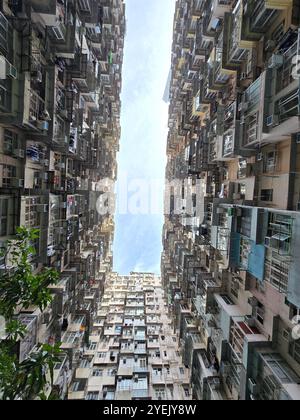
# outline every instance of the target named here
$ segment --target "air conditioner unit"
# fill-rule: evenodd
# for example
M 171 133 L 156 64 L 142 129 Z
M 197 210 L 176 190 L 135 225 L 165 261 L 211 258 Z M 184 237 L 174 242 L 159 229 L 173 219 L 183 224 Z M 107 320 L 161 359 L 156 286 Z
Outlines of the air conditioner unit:
M 11 144 L 7 143 L 4 143 L 3 146 L 3 152 L 5 153 L 9 153 L 10 155 L 11 151 Z
M 276 46 L 276 42 L 273 40 L 271 39 L 267 41 L 265 45 L 265 51 L 272 51 Z
M 57 27 L 52 27 L 52 30 L 53 34 L 57 40 L 62 41 L 66 38 L 65 37 L 61 27 L 59 26 L 55 26 Z
M 259 153 L 257 156 L 257 160 L 258 162 L 263 160 L 263 153 Z
M 270 237 L 266 237 L 265 240 L 265 245 L 266 247 L 270 247 L 271 242 L 271 238 Z
M 241 102 L 238 107 L 239 112 L 246 111 L 247 111 L 249 107 L 249 103 L 247 102 Z
M 68 111 L 67 110 L 64 110 L 60 111 L 60 114 L 65 118 L 69 117 L 68 116 Z
M 228 209 L 226 209 L 222 207 L 218 207 L 216 211 L 217 214 L 225 214 L 227 210 Z
M 254 308 L 258 306 L 258 300 L 254 297 L 252 297 L 248 299 L 248 301 L 249 305 L 253 307 Z
M 0 79 L 3 80 L 10 78 L 11 79 L 16 79 L 17 77 L 17 71 L 15 67 L 8 62 L 4 56 L 0 56 Z
M 230 375 L 231 371 L 231 364 L 228 362 L 223 362 L 222 365 L 221 369 L 223 376 L 227 376 Z
M 284 58 L 283 55 L 275 54 L 271 57 L 271 58 L 268 64 L 268 66 L 270 69 L 274 69 L 278 68 L 282 66 L 284 62 Z
M 210 382 L 211 388 L 212 390 L 216 390 L 220 389 L 220 379 L 218 378 L 214 378 L 211 382 L 211 384 Z
M 0 79 L 2 80 L 6 79 L 7 75 L 6 74 L 6 61 L 5 57 L 1 55 L 0 58 Z
M 267 119 L 266 123 L 267 127 L 273 127 L 278 125 L 279 123 L 279 116 L 275 114 L 268 116 Z
M 249 392 L 253 395 L 257 395 L 258 391 L 258 386 L 257 384 L 253 379 L 249 378 L 248 383 Z
M 37 206 L 37 208 L 38 212 L 43 213 L 48 213 L 48 204 L 41 204 Z
M 51 315 L 49 312 L 46 312 L 42 314 L 42 324 L 44 324 L 48 325 L 50 323 Z
M 20 188 L 24 188 L 24 179 L 14 178 L 12 181 L 12 183 L 13 187 Z
M 250 316 L 246 316 L 246 317 L 245 321 L 248 326 L 251 327 L 255 327 L 256 323 L 256 321 L 254 317 Z
M 41 120 L 37 122 L 37 125 L 38 129 L 39 129 L 43 131 L 48 131 L 49 129 L 49 122 L 47 121 Z
M 45 180 L 45 172 L 41 172 L 43 171 L 35 173 L 35 179 L 42 180 L 42 181 Z
M 15 157 L 22 158 L 22 160 L 25 156 L 25 151 L 22 149 L 15 149 L 13 150 L 13 154 Z
M 7 78 L 13 79 L 17 79 L 17 70 L 14 66 L 7 62 Z

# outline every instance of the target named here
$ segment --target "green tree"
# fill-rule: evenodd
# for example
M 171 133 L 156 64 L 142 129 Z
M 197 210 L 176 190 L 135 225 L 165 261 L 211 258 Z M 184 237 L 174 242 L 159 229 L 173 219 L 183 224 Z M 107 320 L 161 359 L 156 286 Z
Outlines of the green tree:
M 46 398 L 44 391 L 47 384 L 46 373 L 49 371 L 52 385 L 54 364 L 59 361 L 60 350 L 58 346 L 40 345 L 38 349 L 30 354 L 22 363 L 16 358 L 15 350 L 18 341 L 26 336 L 26 329 L 17 317 L 18 313 L 32 306 L 37 306 L 42 312 L 52 302 L 52 296 L 48 287 L 57 283 L 60 275 L 54 270 L 46 268 L 36 274 L 32 273 L 31 261 L 36 252 L 34 244 L 39 237 L 39 231 L 35 229 L 27 229 L 19 226 L 16 233 L 16 238 L 7 242 L 0 255 L 3 261 L 4 269 L 0 274 L 0 314 L 5 320 L 5 339 L 0 342 L 0 398 L 5 400 L 22 399 Z

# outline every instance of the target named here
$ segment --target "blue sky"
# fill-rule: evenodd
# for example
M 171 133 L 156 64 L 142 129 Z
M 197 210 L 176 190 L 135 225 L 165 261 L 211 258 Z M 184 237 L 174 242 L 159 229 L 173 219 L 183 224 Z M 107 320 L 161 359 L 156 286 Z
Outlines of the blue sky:
M 163 220 L 163 194 L 166 159 L 166 149 L 168 114 L 168 105 L 163 100 L 164 93 L 171 63 L 171 51 L 175 0 L 126 0 L 126 10 L 127 32 L 125 42 L 125 49 L 123 71 L 122 106 L 121 124 L 122 132 L 118 162 L 118 182 L 116 188 L 117 196 L 120 200 L 124 192 L 125 179 L 129 183 L 136 178 L 143 179 L 146 183 L 152 180 L 157 180 L 158 211 L 153 214 L 119 214 L 118 205 L 115 220 L 116 224 L 114 246 L 114 270 L 124 275 L 132 271 L 145 271 L 160 274 L 161 239 Z M 132 192 L 128 194 L 129 200 L 133 200 Z

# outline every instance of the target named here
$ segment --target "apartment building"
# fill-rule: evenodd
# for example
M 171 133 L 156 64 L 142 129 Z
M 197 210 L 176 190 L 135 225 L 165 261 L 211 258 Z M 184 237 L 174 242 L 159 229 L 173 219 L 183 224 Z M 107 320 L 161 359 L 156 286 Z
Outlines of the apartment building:
M 105 291 L 93 323 L 89 343 L 85 347 L 74 379 L 69 390 L 69 399 L 88 400 L 191 400 L 190 383 L 190 369 L 183 364 L 179 348 L 179 341 L 169 316 L 164 291 L 162 287 L 160 278 L 148 273 L 133 273 L 129 276 L 121 276 L 113 272 L 105 279 Z
M 53 302 L 43 314 L 35 307 L 18 315 L 28 330 L 27 336 L 20 342 L 19 359 L 23 361 L 38 343 L 60 343 L 65 355 L 55 369 L 54 389 L 48 389 L 49 396 L 54 390 L 62 399 L 67 397 L 68 388 L 79 365 L 83 346 L 89 341 L 106 277 L 112 269 L 112 255 L 111 248 L 114 232 L 113 215 L 100 215 L 95 208 L 104 191 L 101 181 L 105 179 L 116 180 L 117 174 L 116 155 L 119 149 L 122 66 L 125 30 L 125 6 L 122 0 L 48 0 L 10 1 L 1 1 L 0 23 L 0 218 L 0 243 L 12 238 L 18 225 L 39 229 L 40 237 L 35 246 L 37 252 L 31 262 L 35 273 L 43 267 L 52 267 L 60 273 L 60 283 L 52 288 Z
M 166 207 L 171 209 L 166 215 L 163 233 L 162 281 L 183 353 L 183 363 L 190 368 L 193 397 L 200 400 L 300 400 L 300 340 L 294 338 L 293 329 L 297 323 L 300 310 L 299 261 L 300 209 L 299 205 L 300 131 L 300 80 L 296 65 L 300 52 L 300 2 L 296 0 L 281 1 L 223 0 L 178 0 L 176 6 L 172 54 L 166 180 L 171 181 L 178 180 L 182 185 L 179 198 L 173 191 L 166 198 Z

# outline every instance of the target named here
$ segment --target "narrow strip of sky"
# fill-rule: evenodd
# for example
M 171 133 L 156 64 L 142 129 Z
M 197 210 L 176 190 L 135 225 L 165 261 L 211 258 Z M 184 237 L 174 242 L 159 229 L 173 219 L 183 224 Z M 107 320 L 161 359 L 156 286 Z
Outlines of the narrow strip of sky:
M 160 257 L 162 249 L 161 239 L 163 220 L 163 193 L 165 174 L 167 129 L 168 121 L 168 105 L 163 99 L 171 62 L 171 53 L 175 0 L 126 0 L 126 15 L 127 27 L 123 71 L 122 108 L 121 122 L 122 130 L 120 149 L 118 160 L 118 181 L 116 190 L 119 197 L 124 194 L 124 180 L 144 179 L 147 183 L 154 179 L 160 180 L 158 187 L 160 214 L 119 214 L 117 208 L 114 248 L 114 270 L 124 275 L 132 271 L 153 272 L 160 275 Z

